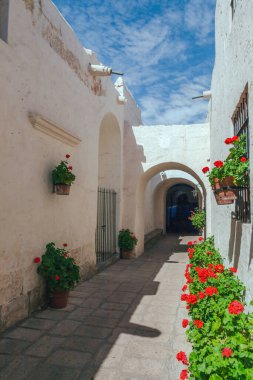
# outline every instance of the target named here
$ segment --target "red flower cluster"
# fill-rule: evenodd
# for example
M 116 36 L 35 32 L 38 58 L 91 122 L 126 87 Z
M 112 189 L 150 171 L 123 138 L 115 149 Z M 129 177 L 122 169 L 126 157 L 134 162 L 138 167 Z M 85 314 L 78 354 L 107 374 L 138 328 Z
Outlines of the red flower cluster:
M 187 290 L 187 285 L 185 284 L 182 288 L 182 290 L 183 292 Z
M 189 379 L 188 372 L 188 370 L 182 370 L 180 374 L 180 380 L 184 380 Z
M 67 159 L 70 158 L 70 154 L 66 154 L 65 156 Z
M 226 143 L 224 144 L 230 144 L 238 140 L 238 136 L 234 136 L 231 138 L 226 138 L 224 142 Z
M 199 329 L 203 327 L 204 323 L 203 321 L 199 320 L 194 320 L 194 326 L 195 324 L 198 329 Z
M 202 292 L 199 292 L 198 294 L 198 298 L 201 299 L 205 298 L 207 296 L 206 293 Z
M 226 347 L 222 350 L 222 355 L 223 357 L 227 357 L 227 358 L 231 356 L 233 353 L 233 352 L 230 348 Z
M 186 283 L 188 284 L 193 282 L 193 277 L 192 279 L 189 272 L 189 268 L 192 267 L 192 264 L 187 264 L 185 272 L 185 277 L 187 281 Z
M 218 294 L 218 289 L 216 287 L 210 286 L 211 287 L 207 287 L 205 290 L 205 294 L 209 296 L 213 296 L 214 294 Z
M 193 242 L 192 241 L 188 241 L 187 244 L 188 246 L 193 245 Z
M 196 270 L 198 274 L 198 278 L 200 282 L 205 283 L 209 277 L 216 278 L 217 278 L 217 276 L 216 274 L 210 266 L 209 264 L 208 268 L 204 268 L 196 267 L 195 270 Z
M 246 157 L 243 157 L 239 160 L 242 162 L 246 162 L 247 160 L 247 158 Z
M 214 162 L 214 166 L 218 168 L 221 168 L 223 165 L 223 161 L 218 160 Z
M 189 320 L 185 319 L 183 319 L 182 322 L 182 327 L 185 328 L 188 326 L 189 322 Z
M 60 280 L 60 276 L 56 275 L 55 278 L 56 281 L 59 281 Z
M 203 241 L 204 239 L 204 238 L 200 236 L 198 239 L 199 241 Z
M 181 351 L 177 353 L 176 358 L 178 361 L 182 361 L 183 364 L 188 365 L 188 362 L 187 357 L 185 352 Z
M 214 269 L 216 273 L 223 273 L 224 271 L 224 266 L 222 264 L 218 264 L 214 266 Z
M 205 174 L 210 170 L 209 167 L 205 166 L 207 167 L 204 167 L 202 168 L 202 172 Z
M 237 271 L 238 270 L 234 267 L 228 269 L 233 273 L 236 273 Z
M 181 296 L 181 300 L 184 301 L 185 301 L 189 304 L 193 304 L 192 305 L 198 302 L 198 299 L 196 295 L 195 294 L 191 294 L 187 295 L 188 294 L 182 294 Z
M 228 310 L 230 314 L 241 314 L 244 310 L 244 306 L 239 301 L 235 300 L 236 301 L 232 301 L 228 307 Z
M 38 263 L 37 264 L 41 262 L 41 258 L 39 257 L 35 257 L 34 259 L 34 263 Z
M 194 253 L 195 251 L 195 249 L 193 248 L 189 248 L 187 249 L 188 253 Z
M 194 255 L 192 254 L 194 253 L 189 253 L 191 254 L 188 254 L 189 259 L 192 259 Z

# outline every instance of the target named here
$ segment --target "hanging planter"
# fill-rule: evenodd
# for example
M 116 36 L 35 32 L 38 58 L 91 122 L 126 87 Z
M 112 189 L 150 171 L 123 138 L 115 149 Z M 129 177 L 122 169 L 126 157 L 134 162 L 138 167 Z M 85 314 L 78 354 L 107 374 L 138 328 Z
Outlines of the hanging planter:
M 69 195 L 70 191 L 70 187 L 72 183 L 73 183 L 75 179 L 75 175 L 72 172 L 72 166 L 68 164 L 67 160 L 63 161 L 61 161 L 59 165 L 52 171 L 52 174 L 54 186 L 54 192 L 59 195 Z M 68 154 L 65 155 L 66 159 L 67 159 L 71 156 Z
M 238 193 L 238 187 L 236 187 L 234 181 L 234 177 L 232 176 L 227 176 L 221 180 L 217 178 L 214 178 L 214 185 L 212 185 L 212 190 L 213 188 L 215 198 L 218 205 L 223 205 L 230 204 L 234 203 L 234 200 L 237 199 Z

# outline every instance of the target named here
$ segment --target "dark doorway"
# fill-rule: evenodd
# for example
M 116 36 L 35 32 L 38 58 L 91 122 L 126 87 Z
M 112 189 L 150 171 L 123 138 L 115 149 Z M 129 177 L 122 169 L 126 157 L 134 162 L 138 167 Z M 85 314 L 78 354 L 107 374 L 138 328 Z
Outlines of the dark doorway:
M 192 233 L 196 233 L 196 230 L 192 226 L 191 222 L 188 218 L 191 216 L 191 211 L 198 207 L 199 202 L 198 198 L 198 194 L 196 190 L 192 186 L 184 184 L 177 184 L 168 189 L 166 197 L 166 231 L 169 232 L 186 233 L 184 232 Z

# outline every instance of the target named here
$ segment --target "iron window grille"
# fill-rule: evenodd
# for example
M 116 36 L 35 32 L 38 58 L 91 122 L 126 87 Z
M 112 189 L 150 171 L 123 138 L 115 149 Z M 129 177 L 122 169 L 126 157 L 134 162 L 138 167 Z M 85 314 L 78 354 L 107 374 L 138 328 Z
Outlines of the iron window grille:
M 9 9 L 9 0 L 0 0 L 0 39 L 1 39 L 6 42 L 7 42 L 8 36 L 8 27 Z
M 238 136 L 245 134 L 246 136 L 246 152 L 247 150 L 246 158 L 249 159 L 249 126 L 248 103 L 248 85 L 247 83 L 238 103 L 235 111 L 232 117 L 232 121 L 234 126 L 234 134 Z M 246 187 L 238 187 L 238 194 L 237 198 L 235 202 L 235 219 L 244 223 L 251 223 L 250 196 L 250 186 Z

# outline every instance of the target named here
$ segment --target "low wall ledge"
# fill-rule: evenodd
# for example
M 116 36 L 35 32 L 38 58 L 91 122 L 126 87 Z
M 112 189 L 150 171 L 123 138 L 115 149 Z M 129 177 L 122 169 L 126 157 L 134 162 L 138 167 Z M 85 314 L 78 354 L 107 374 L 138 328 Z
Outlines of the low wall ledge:
M 75 146 L 79 144 L 82 140 L 77 136 L 74 135 L 68 131 L 58 126 L 51 121 L 47 119 L 36 113 L 29 113 L 28 116 L 30 121 L 35 129 L 40 131 L 58 140 L 71 146 Z

